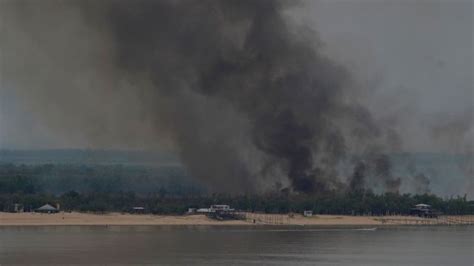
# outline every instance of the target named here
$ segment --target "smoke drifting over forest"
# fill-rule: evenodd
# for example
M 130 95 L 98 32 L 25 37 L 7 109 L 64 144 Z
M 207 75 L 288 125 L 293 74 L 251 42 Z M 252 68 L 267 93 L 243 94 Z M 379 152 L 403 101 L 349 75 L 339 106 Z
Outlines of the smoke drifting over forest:
M 394 126 L 376 119 L 370 110 L 357 100 L 364 92 L 348 69 L 321 51 L 323 41 L 312 31 L 292 23 L 288 13 L 294 5 L 292 1 L 185 1 L 173 0 L 153 1 L 145 0 L 129 1 L 46 1 L 39 5 L 28 1 L 7 2 L 9 12 L 2 12 L 2 46 L 6 53 L 2 54 L 2 95 L 12 94 L 29 108 L 22 111 L 36 113 L 46 132 L 60 129 L 66 142 L 68 137 L 85 140 L 90 147 L 124 146 L 150 148 L 164 143 L 174 149 L 191 174 L 216 191 L 250 193 L 263 191 L 280 182 L 301 193 L 315 193 L 333 190 L 354 190 L 377 187 L 382 191 L 397 192 L 403 180 L 394 174 L 388 153 L 402 150 L 402 141 Z M 412 179 L 416 192 L 428 192 L 430 181 L 423 173 L 413 173 Z M 10 54 L 8 49 L 19 45 L 20 54 Z

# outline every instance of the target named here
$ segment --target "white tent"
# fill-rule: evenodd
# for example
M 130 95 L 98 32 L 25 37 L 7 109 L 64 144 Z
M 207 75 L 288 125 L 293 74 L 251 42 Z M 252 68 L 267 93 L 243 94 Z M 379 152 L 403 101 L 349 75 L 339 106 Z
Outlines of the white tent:
M 35 211 L 37 212 L 50 213 L 54 213 L 59 211 L 59 210 L 52 206 L 48 204 L 46 204 L 42 206 L 41 207 L 36 209 Z

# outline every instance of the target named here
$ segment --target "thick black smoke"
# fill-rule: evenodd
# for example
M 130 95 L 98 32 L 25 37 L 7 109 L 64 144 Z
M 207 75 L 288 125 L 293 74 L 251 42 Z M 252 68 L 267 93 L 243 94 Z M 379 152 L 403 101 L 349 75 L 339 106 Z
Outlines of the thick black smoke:
M 362 191 L 366 189 L 366 175 L 367 167 L 365 163 L 365 162 L 360 161 L 355 165 L 353 174 L 350 180 L 349 187 L 351 191 Z
M 110 86 L 96 94 L 107 104 L 107 95 L 114 98 L 118 95 L 132 95 L 138 99 L 140 117 L 151 122 L 157 137 L 171 140 L 191 174 L 207 183 L 215 190 L 237 192 L 254 192 L 265 188 L 260 185 L 287 179 L 295 191 L 311 193 L 341 188 L 337 168 L 348 154 L 372 149 L 389 138 L 373 119 L 369 111 L 350 96 L 355 94 L 349 71 L 322 54 L 318 37 L 289 23 L 286 13 L 290 2 L 262 0 L 228 0 L 224 1 L 188 0 L 129 0 L 67 2 L 69 6 L 79 9 L 88 26 L 105 36 L 100 42 L 112 67 L 107 70 L 111 78 L 126 80 L 126 91 Z M 370 159 L 375 176 L 390 191 L 397 191 L 401 181 L 391 177 L 391 166 L 387 156 L 379 155 Z M 362 177 L 363 165 L 358 165 L 350 186 L 360 188 L 366 184 Z M 121 111 L 136 105 L 136 101 L 127 102 L 128 97 L 121 97 Z M 130 128 L 125 121 L 123 128 Z
M 361 158 L 354 159 L 354 164 L 355 164 L 352 175 L 349 180 L 349 185 L 348 187 L 349 191 L 360 191 L 377 187 L 381 187 L 385 192 L 398 193 L 399 191 L 402 180 L 399 178 L 393 176 L 392 162 L 388 155 L 381 153 L 372 151 L 372 153 L 367 154 Z
M 275 1 L 114 1 L 100 4 L 99 19 L 111 32 L 117 55 L 117 64 L 128 73 L 132 72 L 141 78 L 145 75 L 153 81 L 151 87 L 143 93 L 145 97 L 157 97 L 172 101 L 173 106 L 166 106 L 164 113 L 160 106 L 156 113 L 165 114 L 166 124 L 178 144 L 182 158 L 194 174 L 203 179 L 224 184 L 229 179 L 250 187 L 254 182 L 252 172 L 240 157 L 241 146 L 232 139 L 236 134 L 227 134 L 219 138 L 219 127 L 225 117 L 207 117 L 207 112 L 221 112 L 218 108 L 230 109 L 230 119 L 242 120 L 241 129 L 238 123 L 231 130 L 242 132 L 249 138 L 247 145 L 261 155 L 264 161 L 271 162 L 290 180 L 293 189 L 304 192 L 325 191 L 336 188 L 335 166 L 345 155 L 347 146 L 344 134 L 348 131 L 360 138 L 375 138 L 380 133 L 367 110 L 344 98 L 346 89 L 350 88 L 349 75 L 345 69 L 324 56 L 317 49 L 315 36 L 299 36 L 284 18 L 285 2 Z M 208 108 L 206 101 L 213 102 L 226 107 L 212 107 L 198 119 L 212 119 L 209 128 L 203 128 L 212 141 L 195 134 L 203 124 L 196 125 L 193 108 Z M 205 101 L 193 107 L 200 98 Z M 188 96 L 190 103 L 184 101 Z M 379 176 L 388 176 L 385 172 Z

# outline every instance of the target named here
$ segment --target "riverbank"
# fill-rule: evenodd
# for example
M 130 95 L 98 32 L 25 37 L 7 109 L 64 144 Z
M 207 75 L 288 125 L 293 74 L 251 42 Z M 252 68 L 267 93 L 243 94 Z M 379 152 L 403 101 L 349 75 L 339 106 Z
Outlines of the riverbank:
M 443 224 L 437 223 L 438 219 L 426 219 L 415 217 L 387 216 L 383 217 L 377 216 L 355 216 L 333 215 L 315 215 L 311 217 L 304 217 L 301 215 L 294 215 L 291 217 L 287 215 L 256 214 L 248 213 L 246 220 L 230 220 L 222 221 L 211 219 L 204 215 L 182 215 L 178 216 L 168 215 L 144 215 L 113 213 L 103 214 L 76 213 L 78 212 L 67 213 L 63 212 L 55 214 L 29 213 L 6 213 L 0 212 L 0 226 L 16 226 L 71 225 L 266 225 L 270 224 L 277 225 L 325 225 L 329 226 L 334 225 L 389 225 L 412 224 Z M 474 216 L 462 216 L 464 220 L 474 220 Z M 451 221 L 455 221 L 462 218 L 455 218 L 452 216 Z
M 364 216 L 319 215 L 311 217 L 304 217 L 301 215 L 294 215 L 292 218 L 287 215 L 267 215 L 263 214 L 250 216 L 247 220 L 232 220 L 222 221 L 211 219 L 204 215 L 184 215 L 180 216 L 166 215 L 146 215 L 124 214 L 119 213 L 97 214 L 79 213 L 75 212 L 69 213 L 45 214 L 37 213 L 4 213 L 0 212 L 0 226 L 26 226 L 30 225 L 34 226 L 51 225 L 247 225 L 270 224 L 297 225 L 380 225 L 384 223 L 376 218 L 378 217 Z

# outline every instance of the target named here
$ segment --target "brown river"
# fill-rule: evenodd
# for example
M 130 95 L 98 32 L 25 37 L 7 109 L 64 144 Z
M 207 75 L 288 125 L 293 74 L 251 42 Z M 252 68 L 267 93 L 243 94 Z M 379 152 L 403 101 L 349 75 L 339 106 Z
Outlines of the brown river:
M 78 226 L 11 227 L 0 227 L 0 265 L 11 264 L 104 264 L 201 265 L 395 265 L 474 265 L 474 226 L 415 226 L 364 228 L 336 227 L 282 227 L 260 226 L 256 227 L 222 226 Z

